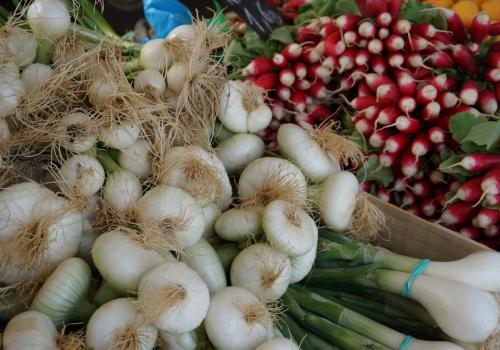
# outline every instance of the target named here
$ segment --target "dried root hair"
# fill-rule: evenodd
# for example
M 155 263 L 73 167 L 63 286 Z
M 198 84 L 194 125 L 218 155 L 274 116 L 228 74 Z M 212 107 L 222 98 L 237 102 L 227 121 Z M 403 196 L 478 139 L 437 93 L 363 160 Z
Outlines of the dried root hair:
M 113 339 L 110 345 L 109 350 L 139 350 L 143 348 L 143 344 L 147 341 L 147 336 L 144 331 L 142 323 L 138 321 L 133 323 L 132 323 L 123 328 L 118 330 L 113 336 Z
M 279 301 L 271 302 L 267 304 L 261 301 L 250 303 L 246 300 L 236 300 L 235 305 L 240 311 L 244 319 L 249 326 L 255 325 L 259 325 L 263 324 L 270 327 L 279 317 L 279 316 L 284 310 L 283 304 Z
M 289 264 L 288 258 L 286 255 L 278 254 L 269 254 L 265 252 L 260 252 L 258 255 L 258 259 L 260 259 L 262 264 L 261 271 L 261 284 L 264 290 L 268 290 L 272 288 L 277 279 L 281 277 L 283 273 Z
M 334 123 L 328 123 L 317 128 L 312 128 L 309 132 L 312 137 L 320 146 L 324 150 L 328 153 L 333 153 L 344 167 L 348 167 L 350 164 L 354 168 L 361 166 L 365 161 L 365 155 L 359 145 L 345 137 L 338 134 L 333 130 L 335 127 Z
M 265 92 L 262 88 L 258 87 L 253 84 L 249 82 L 243 82 L 243 88 L 241 92 L 241 98 L 242 104 L 245 110 L 249 112 L 256 110 L 264 101 L 264 96 Z
M 85 337 L 85 333 L 83 329 L 74 333 L 66 334 L 66 325 L 60 331 L 56 338 L 56 344 L 60 350 L 85 350 L 86 348 Z
M 0 312 L 8 312 L 9 310 L 16 311 L 16 307 L 22 308 L 24 310 L 28 310 L 32 302 L 38 291 L 41 287 L 44 281 L 40 280 L 32 280 L 30 281 L 22 282 L 7 286 L 0 287 Z M 14 298 L 17 302 L 12 302 Z
M 387 228 L 385 215 L 369 200 L 369 195 L 364 192 L 359 192 L 357 195 L 355 207 L 350 228 L 347 234 L 355 239 L 363 241 L 370 241 L 379 238 L 383 238 L 379 235 L 383 232 L 390 234 Z
M 144 293 L 137 301 L 137 308 L 144 318 L 146 323 L 153 323 L 159 319 L 162 313 L 169 309 L 174 308 L 182 302 L 188 297 L 186 287 L 180 284 L 175 284 L 173 285 L 165 286 Z

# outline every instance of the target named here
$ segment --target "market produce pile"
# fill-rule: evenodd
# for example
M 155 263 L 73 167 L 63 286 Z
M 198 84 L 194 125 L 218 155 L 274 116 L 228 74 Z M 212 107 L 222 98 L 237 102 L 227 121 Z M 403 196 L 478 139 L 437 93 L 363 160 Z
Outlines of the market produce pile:
M 165 38 L 137 45 L 118 37 L 90 1 L 36 0 L 19 4 L 11 15 L 0 6 L 0 299 L 0 345 L 5 350 L 45 349 L 78 350 L 218 349 L 222 350 L 317 349 L 391 349 L 494 350 L 500 342 L 500 308 L 496 293 L 500 292 L 500 253 L 484 249 L 454 262 L 438 262 L 399 255 L 375 245 L 378 238 L 390 239 L 383 214 L 370 199 L 354 170 L 371 166 L 359 144 L 342 135 L 341 125 L 330 120 L 331 109 L 312 123 L 306 119 L 288 119 L 294 112 L 313 112 L 315 98 L 307 97 L 300 104 L 282 100 L 283 118 L 278 123 L 275 109 L 268 105 L 269 97 L 279 97 L 251 81 L 230 80 L 225 62 L 231 32 L 213 20 L 199 20 L 176 28 Z M 258 59 L 245 70 L 250 76 L 271 74 L 278 56 L 274 60 Z M 470 134 L 477 125 L 487 124 L 491 116 L 474 118 L 465 113 L 460 132 Z M 282 59 L 300 49 L 298 56 L 310 61 L 317 49 L 289 43 Z M 484 192 L 499 188 L 492 165 L 480 183 Z M 295 71 L 283 69 L 278 79 L 296 95 Z M 262 135 L 275 129 L 275 146 L 271 153 Z M 317 63 L 305 68 L 316 79 L 324 66 Z M 269 70 L 261 73 L 257 61 L 270 63 Z M 276 38 L 282 41 L 290 34 L 285 27 Z M 331 17 L 331 33 L 339 33 Z M 382 98 L 380 86 L 371 89 Z M 368 69 L 360 74 L 363 79 L 371 74 Z
M 500 35 L 500 24 L 485 12 L 479 13 L 472 18 L 467 28 L 456 13 L 450 9 L 436 8 L 414 1 L 328 1 L 290 1 L 277 8 L 283 12 L 296 14 L 295 27 L 282 27 L 273 32 L 267 40 L 262 40 L 249 31 L 231 43 L 229 60 L 235 77 L 239 76 L 267 90 L 274 117 L 268 128 L 260 132 L 270 151 L 280 148 L 279 126 L 283 123 L 293 122 L 306 128 L 335 121 L 339 130 L 361 145 L 369 161 L 356 169 L 366 191 L 428 220 L 439 223 L 468 237 L 480 241 L 494 249 L 499 249 L 500 219 L 499 201 L 500 131 L 499 115 L 500 89 L 500 45 L 495 36 Z

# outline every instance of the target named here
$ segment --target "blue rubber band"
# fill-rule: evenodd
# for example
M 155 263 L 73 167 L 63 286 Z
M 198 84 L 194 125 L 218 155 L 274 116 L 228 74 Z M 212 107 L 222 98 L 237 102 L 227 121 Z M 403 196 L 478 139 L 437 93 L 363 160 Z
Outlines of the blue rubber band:
M 412 287 L 417 277 L 424 272 L 429 263 L 431 262 L 430 259 L 424 259 L 415 265 L 415 266 L 408 280 L 403 287 L 401 291 L 401 293 L 404 297 L 411 298 L 412 298 Z
M 415 339 L 416 338 L 410 337 L 412 336 L 407 336 L 399 347 L 398 350 L 406 350 Z

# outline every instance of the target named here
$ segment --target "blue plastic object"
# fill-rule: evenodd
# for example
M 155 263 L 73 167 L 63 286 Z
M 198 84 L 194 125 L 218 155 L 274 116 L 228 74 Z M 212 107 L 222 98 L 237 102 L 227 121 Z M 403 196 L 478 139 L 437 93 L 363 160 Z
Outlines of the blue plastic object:
M 192 23 L 192 16 L 188 8 L 179 1 L 173 0 L 144 0 L 144 11 L 146 19 L 155 32 L 154 38 L 159 38 L 164 39 L 170 32 L 174 28 L 180 25 Z

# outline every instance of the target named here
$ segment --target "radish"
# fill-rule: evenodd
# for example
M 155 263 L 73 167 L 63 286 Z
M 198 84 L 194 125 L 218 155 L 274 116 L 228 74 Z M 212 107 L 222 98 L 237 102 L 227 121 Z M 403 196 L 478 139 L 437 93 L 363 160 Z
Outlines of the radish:
M 426 133 L 419 133 L 413 140 L 411 146 L 411 153 L 417 157 L 421 157 L 427 154 L 430 150 L 430 142 L 428 138 L 427 137 Z
M 391 202 L 391 193 L 389 190 L 382 187 L 380 187 L 379 189 L 378 187 L 376 194 L 378 198 L 384 202 L 389 203 Z
M 392 135 L 391 131 L 387 129 L 382 129 L 384 130 L 375 130 L 370 136 L 368 140 L 369 144 L 373 147 L 376 148 L 380 148 L 384 146 L 386 140 Z
M 372 122 L 368 120 L 363 118 L 364 119 L 357 120 L 354 124 L 357 131 L 365 137 L 369 137 L 373 132 L 374 130 L 374 126 Z
M 385 58 L 381 56 L 372 56 L 371 60 L 370 61 L 370 66 L 372 70 L 376 73 L 381 75 L 387 72 L 388 68 Z
M 381 12 L 381 13 L 377 15 L 376 21 L 379 26 L 384 27 L 388 27 L 391 23 L 393 19 L 393 16 L 388 12 Z
M 365 21 L 359 25 L 358 28 L 358 32 L 361 37 L 368 39 L 372 38 L 376 35 L 377 31 L 377 29 L 375 25 L 369 21 Z
M 485 60 L 488 65 L 494 68 L 500 68 L 500 52 L 492 52 L 490 51 L 486 56 Z
M 500 194 L 500 166 L 498 165 L 492 169 L 487 172 L 483 179 L 483 181 L 481 184 L 481 190 L 482 188 L 484 194 L 489 195 L 496 195 Z
M 293 106 L 294 110 L 298 112 L 304 112 L 306 108 L 308 95 L 301 91 L 297 91 L 297 90 L 293 92 L 291 97 L 290 102 Z
M 459 100 L 455 93 L 454 93 L 446 91 L 438 95 L 437 101 L 442 109 L 450 109 L 456 107 L 459 102 Z
M 470 203 L 464 202 L 458 202 L 451 205 L 443 211 L 442 216 L 441 214 L 440 222 L 449 225 L 461 224 L 465 223 L 469 221 L 474 217 L 475 217 L 479 209 Z
M 419 35 L 429 40 L 434 38 L 438 31 L 432 24 L 428 23 L 415 23 L 413 24 L 412 25 L 411 32 Z
M 384 42 L 384 44 L 385 48 L 389 51 L 398 51 L 398 52 L 404 49 L 405 45 L 404 39 L 399 35 L 393 34 L 391 34 Z
M 386 139 L 384 146 L 384 152 L 399 154 L 410 140 L 409 136 L 405 134 L 398 134 L 390 136 Z
M 421 167 L 421 158 L 415 156 L 411 151 L 412 150 L 407 148 L 403 153 L 401 160 L 401 170 L 404 175 L 410 177 L 414 176 L 417 174 Z
M 302 61 L 308 64 L 313 64 L 319 62 L 321 59 L 321 54 L 316 51 L 314 47 L 310 46 L 304 46 L 302 52 L 301 57 Z
M 360 96 L 368 96 L 373 94 L 373 92 L 366 82 L 362 81 L 363 82 L 358 83 L 357 90 L 357 95 Z
M 438 126 L 433 126 L 428 130 L 427 135 L 428 138 L 432 143 L 437 144 L 441 144 L 445 142 L 446 131 L 442 128 Z
M 351 47 L 359 44 L 360 40 L 360 36 L 357 32 L 353 31 L 348 31 L 343 34 L 343 38 L 344 42 L 347 47 Z
M 274 65 L 279 68 L 284 68 L 288 66 L 288 61 L 284 55 L 280 53 L 276 52 L 277 53 L 274 53 L 272 60 Z
M 372 90 L 372 91 L 376 91 L 378 87 L 385 84 L 390 84 L 395 82 L 392 79 L 386 75 L 382 74 L 370 73 L 365 75 L 365 81 Z
M 481 235 L 480 231 L 476 228 L 472 226 L 467 226 L 461 229 L 460 228 L 459 234 L 465 237 L 473 240 L 477 240 L 479 239 Z
M 500 228 L 497 226 L 491 226 L 489 227 L 484 229 L 483 231 L 485 236 L 490 237 L 497 238 L 500 234 Z M 496 249 L 496 245 L 495 244 L 492 248 Z
M 344 14 L 336 18 L 335 23 L 339 29 L 340 29 L 345 32 L 352 30 L 357 27 L 359 22 L 362 18 L 362 17 L 356 15 L 350 14 Z
M 354 67 L 355 63 L 354 61 L 356 56 L 357 50 L 353 48 L 348 48 L 346 51 L 341 54 L 338 61 L 339 65 L 339 70 L 338 68 L 339 73 L 352 69 Z
M 371 106 L 367 108 L 362 111 L 361 115 L 367 119 L 372 121 L 375 120 L 375 119 L 380 111 L 380 107 L 376 105 L 375 106 Z
M 396 18 L 398 18 L 400 14 L 401 8 L 404 2 L 403 0 L 389 0 L 388 3 L 388 10 L 391 15 L 393 19 Z
M 304 91 L 308 90 L 311 86 L 311 83 L 307 80 L 296 80 L 293 86 L 293 88 L 299 90 Z
M 456 165 L 460 165 L 466 170 L 474 173 L 478 172 L 482 172 L 490 169 L 500 164 L 500 155 L 495 154 L 491 154 L 483 153 L 485 154 L 478 153 L 470 154 L 466 156 Z
M 416 182 L 415 182 L 413 186 L 412 185 L 412 190 L 414 194 L 417 198 L 429 198 L 432 192 L 432 184 L 428 181 L 424 180 L 420 180 Z
M 488 195 L 485 197 L 485 201 L 486 205 L 495 206 L 500 204 L 500 194 L 496 194 L 498 195 Z
M 404 96 L 399 100 L 398 105 L 399 109 L 403 112 L 407 114 L 412 112 L 415 111 L 417 104 L 416 100 L 412 97 L 408 96 Z
M 455 63 L 460 67 L 468 74 L 475 74 L 478 69 L 473 57 L 471 53 L 465 46 L 461 45 L 451 45 L 452 53 Z
M 328 55 L 321 63 L 322 66 L 333 72 L 337 67 L 338 69 L 338 61 L 337 57 L 329 56 Z M 297 76 L 297 73 L 296 74 Z
M 491 82 L 493 83 L 497 83 L 500 82 L 500 68 L 488 68 L 485 73 L 485 77 Z
M 500 210 L 496 209 L 484 208 L 482 208 L 479 212 L 477 216 L 475 218 L 476 227 L 484 228 L 488 228 L 488 227 L 497 225 L 499 223 L 500 219 Z
M 409 37 L 409 45 L 412 51 L 423 51 L 427 49 L 430 44 L 430 42 L 426 39 L 418 35 L 414 35 Z
M 399 19 L 395 22 L 393 22 L 392 28 L 392 32 L 398 35 L 404 35 L 409 33 L 411 29 L 411 24 L 408 20 L 404 19 Z
M 415 196 L 410 192 L 404 192 L 402 199 L 402 208 L 408 208 L 405 210 L 410 211 L 409 207 L 413 206 L 415 204 L 416 200 Z M 418 208 L 418 212 L 420 212 L 420 208 Z M 419 215 L 416 213 L 414 213 L 414 215 Z
M 379 86 L 376 91 L 377 101 L 377 102 L 383 106 L 388 106 L 395 105 L 397 101 L 398 102 L 400 97 L 398 87 L 394 84 L 386 84 Z
M 279 85 L 276 90 L 276 93 L 279 98 L 283 101 L 289 101 L 291 97 L 291 89 L 287 86 L 283 85 Z
M 475 43 L 470 43 L 466 46 L 470 53 L 475 56 L 475 55 L 479 54 L 481 48 L 479 44 Z
M 349 105 L 357 111 L 362 111 L 376 104 L 377 102 L 376 97 L 372 95 L 368 96 L 366 96 L 358 97 L 354 98 L 350 103 L 349 101 Z
M 377 17 L 381 14 L 387 10 L 387 1 L 375 0 L 365 0 L 365 8 L 364 12 L 367 16 L 372 17 Z
M 325 38 L 324 53 L 327 57 L 328 56 L 336 57 L 342 54 L 346 49 L 346 44 L 342 41 L 340 37 L 342 35 L 339 33 L 335 33 L 331 34 Z
M 368 43 L 368 44 L 367 48 L 370 53 L 376 55 L 381 54 L 383 50 L 383 44 L 381 40 L 377 38 L 372 38 Z
M 433 184 L 437 184 L 446 183 L 444 173 L 436 169 L 435 169 L 431 171 L 429 175 L 429 179 Z
M 498 103 L 496 97 L 494 93 L 488 89 L 483 89 L 485 90 L 480 91 L 478 96 L 478 100 L 477 102 L 480 109 L 484 113 L 492 115 L 496 113 L 498 109 Z
M 396 120 L 396 128 L 400 131 L 406 133 L 414 134 L 421 130 L 421 123 L 416 119 L 409 117 L 403 116 L 399 116 Z
M 390 32 L 388 28 L 380 28 L 378 31 L 377 35 L 379 39 L 383 40 L 387 38 L 390 34 Z
M 394 182 L 393 189 L 394 191 L 399 192 L 404 192 L 409 187 L 408 180 L 406 177 L 397 177 Z
M 311 85 L 309 89 L 308 90 L 308 94 L 309 96 L 319 100 L 323 100 L 326 99 L 331 96 L 331 94 L 326 88 L 323 83 L 318 82 L 316 83 Z M 292 101 L 294 101 L 293 97 L 295 96 L 297 98 L 296 94 L 295 92 L 292 96 Z M 300 101 L 297 102 L 300 103 Z
M 465 42 L 467 35 L 467 31 L 461 19 L 453 10 L 449 9 L 442 8 L 441 11 L 445 17 L 447 24 L 448 30 L 451 31 L 454 42 L 461 43 Z
M 492 36 L 500 35 L 500 24 L 497 22 L 492 24 L 491 25 L 489 29 L 488 34 Z
M 339 28 L 333 23 L 333 18 L 332 21 L 332 22 L 324 24 L 320 31 L 320 35 L 324 38 L 330 34 L 334 33 L 339 31 Z M 329 17 L 330 18 L 331 20 L 331 17 Z
M 292 44 L 288 44 L 283 50 L 282 53 L 285 58 L 290 61 L 294 61 L 298 59 L 301 55 L 302 51 L 302 47 L 299 44 L 295 43 L 290 43 Z
M 397 83 L 401 94 L 407 96 L 415 96 L 415 95 L 417 91 L 417 85 L 415 79 L 412 78 L 411 75 L 406 72 L 400 72 L 402 73 L 397 75 Z M 397 55 L 401 55 L 399 54 L 394 54 Z M 416 104 L 415 107 L 416 109 Z
M 375 125 L 379 125 L 386 126 L 391 124 L 394 123 L 399 114 L 399 112 L 393 107 L 385 107 L 379 112 L 375 121 Z
M 396 153 L 383 152 L 379 154 L 379 162 L 382 167 L 384 167 L 388 168 L 393 166 L 396 162 L 399 155 L 400 154 Z
M 282 5 L 285 10 L 298 10 L 301 6 L 305 6 L 311 4 L 312 2 L 312 0 L 292 0 Z
M 307 75 L 307 67 L 303 62 L 299 62 L 298 60 L 298 62 L 294 62 L 292 66 L 293 73 L 294 73 L 297 79 L 304 79 Z
M 422 200 L 421 205 L 421 210 L 424 216 L 428 217 L 429 218 L 433 217 L 436 213 L 438 208 L 436 204 L 433 199 L 427 198 L 426 198 Z
M 324 83 L 327 83 L 329 79 L 332 72 L 332 71 L 326 68 L 320 64 L 313 64 L 308 67 L 307 72 L 307 77 L 311 78 L 314 81 L 318 80 L 318 79 Z
M 455 64 L 451 57 L 449 55 L 442 51 L 434 51 L 429 57 L 429 61 L 432 67 L 440 69 L 453 68 Z
M 358 51 L 355 57 L 355 61 L 356 65 L 361 66 L 365 66 L 367 65 L 369 61 L 371 56 L 369 51 L 364 49 L 362 49 Z
M 422 110 L 421 114 L 424 120 L 428 122 L 433 122 L 437 121 L 440 115 L 441 109 L 441 105 L 437 102 L 431 102 L 427 104 L 426 104 L 424 108 Z
M 404 64 L 405 59 L 403 55 L 399 53 L 392 53 L 388 58 L 388 63 L 390 67 L 402 69 L 402 65 Z
M 420 104 L 425 105 L 433 101 L 437 98 L 438 94 L 436 87 L 430 84 L 427 84 L 420 87 L 417 92 L 417 100 Z
M 473 18 L 470 31 L 471 39 L 474 43 L 481 44 L 488 34 L 490 27 L 490 17 L 486 13 L 482 12 Z
M 243 69 L 241 73 L 244 77 L 251 75 L 255 75 L 259 76 L 264 74 L 269 73 L 273 70 L 273 60 L 267 57 L 258 57 L 251 62 L 244 68 Z
M 279 74 L 279 80 L 281 84 L 285 86 L 290 87 L 294 84 L 296 78 L 292 70 L 293 69 L 287 68 L 283 69 L 282 69 Z
M 408 55 L 406 59 L 406 63 L 412 68 L 421 69 L 423 68 L 425 71 L 430 70 L 432 69 L 424 64 L 423 56 L 416 52 Z
M 253 80 L 253 84 L 267 91 L 268 90 L 274 90 L 278 81 L 278 75 L 275 73 L 269 73 L 259 76 L 254 82 Z M 175 66 L 175 63 L 169 71 Z
M 305 26 L 300 29 L 297 34 L 296 41 L 297 43 L 302 44 L 316 44 L 321 40 L 321 36 L 316 29 L 309 26 Z M 314 25 L 314 22 L 312 22 L 311 25 Z

